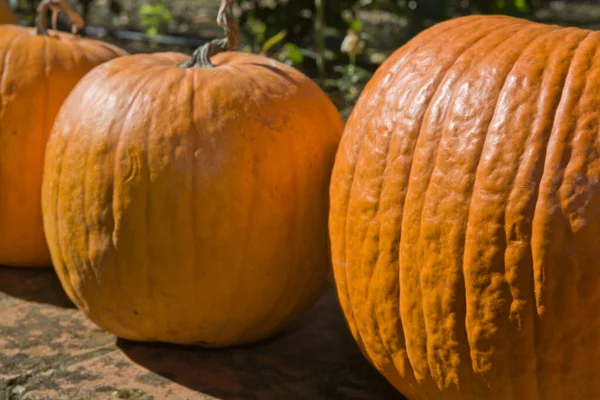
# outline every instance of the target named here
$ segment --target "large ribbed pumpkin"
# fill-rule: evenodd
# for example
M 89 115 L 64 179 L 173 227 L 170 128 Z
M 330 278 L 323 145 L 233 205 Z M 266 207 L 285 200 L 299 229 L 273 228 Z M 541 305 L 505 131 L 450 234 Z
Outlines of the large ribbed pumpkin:
M 446 21 L 426 30 L 392 55 L 368 84 L 345 128 L 332 176 L 330 223 L 333 264 L 339 297 L 351 331 L 367 358 L 410 400 L 461 399 L 583 400 L 600 398 L 600 156 L 600 32 L 550 26 L 502 16 L 473 16 Z
M 0 24 L 15 24 L 19 21 L 18 20 L 12 9 L 9 5 L 6 0 L 0 0 Z
M 40 194 L 46 141 L 57 113 L 62 103 L 76 83 L 95 66 L 126 53 L 120 49 L 99 41 L 83 38 L 66 33 L 52 31 L 36 33 L 34 29 L 15 25 L 0 25 L 0 32 L 0 120 L 0 264 L 15 266 L 51 266 L 50 257 L 44 236 Z
M 324 288 L 329 268 L 327 219 L 329 178 L 343 125 L 339 114 L 321 88 L 297 70 L 265 57 L 227 51 L 212 58 L 210 66 L 184 65 L 191 58 L 175 52 L 127 56 L 113 60 L 93 70 L 78 84 L 61 109 L 48 143 L 43 188 L 43 204 L 45 229 L 56 271 L 69 297 L 99 326 L 121 337 L 139 341 L 155 341 L 216 347 L 255 342 L 282 329 L 317 298 Z

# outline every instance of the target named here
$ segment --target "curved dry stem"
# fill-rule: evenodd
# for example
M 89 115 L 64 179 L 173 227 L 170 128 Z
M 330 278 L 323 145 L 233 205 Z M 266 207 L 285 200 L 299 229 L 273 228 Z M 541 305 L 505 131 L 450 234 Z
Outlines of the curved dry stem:
M 56 31 L 57 19 L 58 13 L 61 11 L 68 15 L 73 24 L 72 25 L 72 33 L 77 34 L 84 28 L 85 23 L 81 16 L 72 9 L 65 0 L 43 0 L 39 5 L 37 9 L 36 20 L 36 27 L 37 33 L 43 36 L 48 36 L 47 17 L 48 12 L 52 11 L 52 28 Z
M 234 0 L 222 0 L 220 8 L 217 17 L 217 22 L 224 30 L 226 37 L 213 40 L 203 45 L 194 51 L 191 58 L 186 62 L 179 65 L 186 68 L 194 67 L 209 68 L 215 67 L 210 60 L 216 54 L 227 51 L 232 51 L 236 49 L 239 43 L 240 36 L 238 24 L 233 12 Z

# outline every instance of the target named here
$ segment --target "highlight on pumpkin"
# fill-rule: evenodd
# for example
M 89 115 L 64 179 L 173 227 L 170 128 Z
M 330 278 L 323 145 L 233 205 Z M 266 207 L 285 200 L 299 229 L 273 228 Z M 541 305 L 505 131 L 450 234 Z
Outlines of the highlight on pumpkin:
M 64 288 L 74 303 L 99 327 L 128 340 L 222 347 L 252 343 L 267 338 L 287 327 L 323 293 L 329 268 L 327 219 L 329 179 L 343 124 L 338 111 L 322 90 L 303 73 L 271 58 L 231 50 L 237 41 L 231 1 L 224 1 L 219 16 L 227 37 L 210 41 L 191 56 L 172 52 L 130 55 L 111 60 L 87 74 L 63 103 L 47 144 L 42 193 L 44 228 L 54 266 Z
M 50 35 L 42 23 L 51 8 L 65 11 L 79 23 L 78 17 L 63 0 L 43 0 L 38 9 L 38 25 L 34 28 L 10 24 L 0 25 L 0 58 L 5 60 L 0 67 L 3 88 L 0 97 L 2 108 L 0 115 L 0 132 L 2 143 L 0 150 L 0 189 L 2 196 L 0 209 L 0 265 L 20 267 L 51 267 L 51 260 L 44 234 L 41 205 L 41 190 L 45 145 L 59 108 L 71 90 L 86 73 L 96 66 L 106 61 L 125 54 L 123 50 L 103 42 L 54 31 Z

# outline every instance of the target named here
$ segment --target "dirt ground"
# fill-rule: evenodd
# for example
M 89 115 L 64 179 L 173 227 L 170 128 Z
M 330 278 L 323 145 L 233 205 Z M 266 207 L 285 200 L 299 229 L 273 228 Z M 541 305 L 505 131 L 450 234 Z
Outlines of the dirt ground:
M 159 344 L 142 344 L 121 340 L 99 329 L 74 307 L 64 293 L 52 270 L 17 270 L 0 266 L 0 400 L 102 400 L 106 399 L 181 400 L 210 399 L 235 400 L 334 400 L 339 399 L 368 400 L 399 400 L 403 399 L 365 360 L 348 333 L 332 289 L 328 290 L 316 305 L 283 334 L 259 344 L 230 350 L 208 350 Z

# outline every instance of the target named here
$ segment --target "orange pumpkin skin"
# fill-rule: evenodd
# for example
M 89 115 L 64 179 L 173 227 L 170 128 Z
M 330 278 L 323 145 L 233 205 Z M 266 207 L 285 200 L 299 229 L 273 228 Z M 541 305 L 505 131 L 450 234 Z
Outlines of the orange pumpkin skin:
M 371 363 L 409 399 L 501 399 L 554 400 L 599 398 L 600 388 L 597 370 L 600 361 L 600 153 L 600 32 L 544 25 L 502 16 L 472 16 L 447 21 L 424 31 L 390 57 L 367 86 L 345 128 L 332 174 L 330 224 L 333 266 L 339 298 L 352 333 Z
M 96 65 L 126 53 L 118 48 L 98 41 L 76 37 L 70 34 L 50 32 L 51 37 L 33 34 L 33 29 L 14 25 L 2 25 L 0 29 L 0 72 L 2 79 L 0 86 L 0 188 L 2 192 L 0 206 L 0 265 L 21 266 L 51 266 L 50 257 L 44 236 L 41 206 L 41 186 L 45 146 L 55 117 L 63 101 L 78 81 Z
M 336 109 L 319 87 L 295 69 L 263 57 L 233 52 L 214 56 L 215 69 L 178 67 L 188 57 L 178 53 L 126 56 L 101 65 L 82 80 L 63 105 L 49 141 L 42 194 L 45 228 L 54 265 L 67 294 L 99 326 L 121 337 L 138 341 L 154 341 L 218 347 L 254 342 L 279 331 L 314 301 L 324 288 L 328 271 L 328 191 L 330 174 L 343 125 Z
M 18 20 L 12 9 L 9 5 L 5 0 L 0 0 L 0 24 L 15 24 L 19 21 Z

